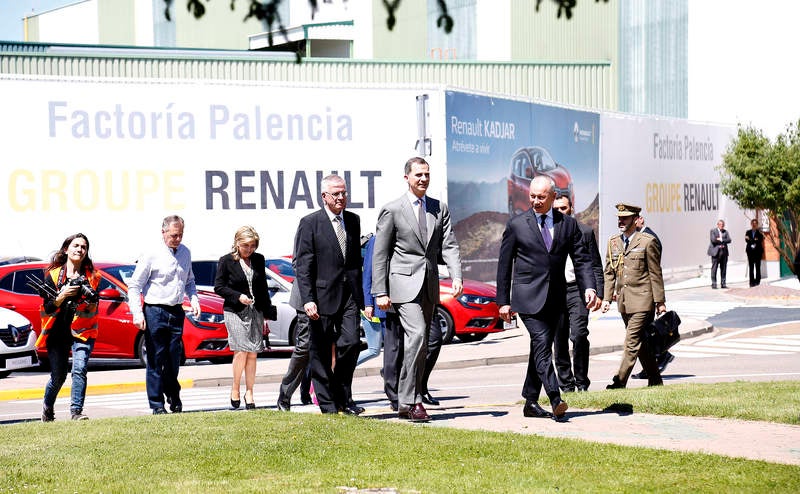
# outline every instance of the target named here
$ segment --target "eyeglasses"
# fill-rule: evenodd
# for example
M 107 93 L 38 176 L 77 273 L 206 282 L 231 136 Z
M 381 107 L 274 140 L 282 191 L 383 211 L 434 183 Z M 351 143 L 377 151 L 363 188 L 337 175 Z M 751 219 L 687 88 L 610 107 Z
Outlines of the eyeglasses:
M 346 191 L 342 191 L 333 193 L 328 192 L 324 192 L 327 194 L 335 198 L 346 198 L 348 194 L 347 193 Z

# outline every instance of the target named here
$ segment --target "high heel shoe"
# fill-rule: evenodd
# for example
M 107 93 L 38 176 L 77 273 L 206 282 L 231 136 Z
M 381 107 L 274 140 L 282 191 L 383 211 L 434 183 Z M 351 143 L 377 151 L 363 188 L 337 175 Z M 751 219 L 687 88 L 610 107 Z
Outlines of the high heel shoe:
M 256 408 L 255 404 L 254 402 L 250 403 L 247 402 L 246 397 L 245 399 L 245 409 L 248 410 L 252 410 Z
M 241 399 L 235 399 L 235 400 L 231 397 L 230 401 L 232 409 L 237 409 L 240 407 L 241 403 Z

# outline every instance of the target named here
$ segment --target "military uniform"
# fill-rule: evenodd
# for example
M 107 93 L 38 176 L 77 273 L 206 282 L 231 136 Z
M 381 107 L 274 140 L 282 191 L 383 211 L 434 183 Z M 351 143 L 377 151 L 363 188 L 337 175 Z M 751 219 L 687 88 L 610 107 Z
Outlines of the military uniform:
M 608 242 L 604 273 L 605 291 L 603 299 L 607 301 L 616 300 L 618 309 L 626 326 L 626 333 L 622 362 L 610 388 L 618 388 L 625 387 L 637 357 L 648 376 L 648 385 L 661 385 L 662 381 L 654 355 L 650 351 L 645 341 L 643 331 L 654 319 L 656 304 L 665 303 L 665 293 L 661 265 L 661 244 L 654 236 L 644 232 L 633 232 L 626 247 L 623 234 L 619 233 L 611 236 Z M 634 216 L 640 212 L 641 208 L 624 204 L 617 204 L 617 216 Z

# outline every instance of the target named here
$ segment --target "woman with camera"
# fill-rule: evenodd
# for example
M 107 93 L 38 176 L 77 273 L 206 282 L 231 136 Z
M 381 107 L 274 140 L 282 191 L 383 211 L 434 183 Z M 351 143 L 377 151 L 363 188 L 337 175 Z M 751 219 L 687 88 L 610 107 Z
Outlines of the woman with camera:
M 241 404 L 240 385 L 242 373 L 244 372 L 246 389 L 244 399 L 246 409 L 255 409 L 253 390 L 255 381 L 257 354 L 264 349 L 264 339 L 265 319 L 276 320 L 277 311 L 271 302 L 267 285 L 265 256 L 255 252 L 259 244 L 259 236 L 252 226 L 243 226 L 236 231 L 231 252 L 219 258 L 214 288 L 215 292 L 224 299 L 223 312 L 229 339 L 229 346 L 234 353 L 233 360 L 233 380 L 231 394 L 231 406 L 236 410 Z
M 82 413 L 86 390 L 87 363 L 98 333 L 97 317 L 98 307 L 97 289 L 101 278 L 88 254 L 89 248 L 88 238 L 81 232 L 66 238 L 61 247 L 53 256 L 49 265 L 45 270 L 44 281 L 41 292 L 43 298 L 42 311 L 42 330 L 37 342 L 37 348 L 46 347 L 51 369 L 51 375 L 44 392 L 42 422 L 49 422 L 55 420 L 54 405 L 58 394 L 65 381 L 68 370 L 70 351 L 72 352 L 72 381 L 70 411 L 72 420 L 85 420 L 89 418 Z

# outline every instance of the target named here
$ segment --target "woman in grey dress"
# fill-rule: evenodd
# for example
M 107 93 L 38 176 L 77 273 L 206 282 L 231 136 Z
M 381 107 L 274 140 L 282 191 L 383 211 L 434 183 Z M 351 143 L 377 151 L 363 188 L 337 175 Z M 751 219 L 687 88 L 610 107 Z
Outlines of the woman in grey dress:
M 233 380 L 231 394 L 231 406 L 238 409 L 241 403 L 240 387 L 241 377 L 244 371 L 246 390 L 244 398 L 246 409 L 254 409 L 253 387 L 255 380 L 257 354 L 264 349 L 264 339 L 265 319 L 275 320 L 276 316 L 276 308 L 272 305 L 268 290 L 265 268 L 265 257 L 255 252 L 259 244 L 259 236 L 251 226 L 243 226 L 237 230 L 231 252 L 221 257 L 218 264 L 214 289 L 224 300 L 224 316 L 229 338 L 229 346 L 234 353 L 233 362 Z

